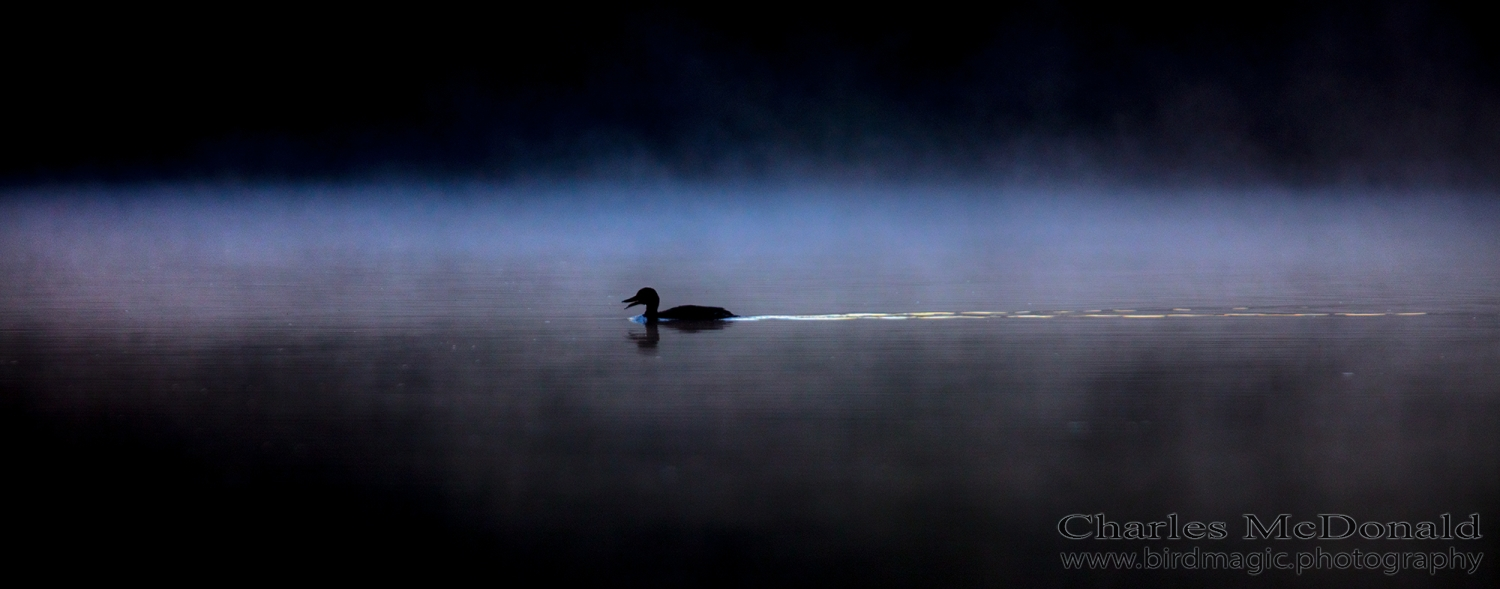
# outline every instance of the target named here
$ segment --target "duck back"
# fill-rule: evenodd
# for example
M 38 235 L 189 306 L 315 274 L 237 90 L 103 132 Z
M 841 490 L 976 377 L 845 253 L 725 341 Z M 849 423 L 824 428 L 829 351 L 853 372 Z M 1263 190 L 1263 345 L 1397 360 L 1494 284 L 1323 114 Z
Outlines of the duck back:
M 665 319 L 682 320 L 715 320 L 735 317 L 734 314 L 723 308 L 692 305 L 685 305 L 668 309 L 659 313 L 658 317 Z

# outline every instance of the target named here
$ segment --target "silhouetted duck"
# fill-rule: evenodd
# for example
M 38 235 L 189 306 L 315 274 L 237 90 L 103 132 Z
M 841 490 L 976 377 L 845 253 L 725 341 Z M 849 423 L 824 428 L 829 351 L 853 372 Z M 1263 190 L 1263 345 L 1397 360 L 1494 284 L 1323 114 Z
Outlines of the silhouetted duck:
M 637 305 L 646 305 L 646 311 L 644 315 L 646 322 L 655 322 L 659 320 L 690 321 L 716 321 L 737 316 L 723 308 L 688 305 L 674 307 L 665 311 L 658 312 L 660 298 L 654 289 L 647 287 L 639 290 L 635 296 L 621 301 L 628 304 L 626 309 Z

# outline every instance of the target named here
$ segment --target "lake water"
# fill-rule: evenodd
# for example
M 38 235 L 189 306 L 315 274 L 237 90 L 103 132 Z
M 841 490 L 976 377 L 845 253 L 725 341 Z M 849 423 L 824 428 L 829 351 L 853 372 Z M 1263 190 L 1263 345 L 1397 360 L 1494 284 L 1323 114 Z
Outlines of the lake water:
M 960 188 L 495 187 L 402 185 L 247 188 L 213 186 L 34 191 L 0 202 L 0 355 L 13 536 L 27 541 L 11 562 L 99 574 L 71 563 L 169 574 L 195 563 L 261 573 L 308 565 L 336 574 L 477 574 L 500 583 L 530 577 L 695 586 L 1494 586 L 1500 473 L 1500 206 L 1466 196 L 1249 193 L 1202 194 Z M 1127 570 L 1070 570 L 1068 553 L 1264 552 L 1400 553 L 1401 570 L 1197 570 L 1185 563 Z M 1248 513 L 1267 523 L 1290 513 L 1289 525 L 1339 513 L 1357 522 L 1461 522 L 1478 513 L 1482 539 L 1245 539 Z M 1227 538 L 1065 539 L 1058 526 L 1066 516 L 1102 514 L 1111 522 L 1224 522 Z M 749 319 L 714 325 L 641 325 L 617 301 L 652 285 L 668 307 L 688 303 L 723 306 Z M 1484 554 L 1474 571 L 1420 568 L 1405 555 L 1415 553 Z

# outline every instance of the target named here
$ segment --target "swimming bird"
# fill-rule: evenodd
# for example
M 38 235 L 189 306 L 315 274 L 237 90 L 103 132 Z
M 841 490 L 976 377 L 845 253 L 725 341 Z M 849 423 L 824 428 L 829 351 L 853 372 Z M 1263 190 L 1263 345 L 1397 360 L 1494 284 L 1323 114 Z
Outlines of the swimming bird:
M 737 316 L 727 310 L 719 307 L 708 307 L 692 305 L 686 305 L 671 308 L 665 311 L 658 312 L 660 298 L 654 289 L 647 287 L 639 290 L 636 295 L 620 302 L 629 303 L 626 308 L 641 304 L 646 306 L 645 318 L 648 323 L 653 323 L 659 320 L 690 321 L 716 321 Z

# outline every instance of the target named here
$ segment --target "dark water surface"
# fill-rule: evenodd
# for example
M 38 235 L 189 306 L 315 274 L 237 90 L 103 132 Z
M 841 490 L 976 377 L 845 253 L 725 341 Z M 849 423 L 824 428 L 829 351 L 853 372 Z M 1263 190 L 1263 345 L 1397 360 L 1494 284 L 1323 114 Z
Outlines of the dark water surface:
M 93 574 L 69 563 L 166 574 L 196 563 L 264 573 L 306 564 L 337 574 L 475 572 L 494 580 L 585 577 L 614 585 L 1191 586 L 1492 586 L 1500 492 L 1500 256 L 1494 207 L 1472 199 L 1295 197 L 1284 195 L 1102 198 L 1076 194 L 975 195 L 803 194 L 675 196 L 657 204 L 601 190 L 511 195 L 465 187 L 443 200 L 422 192 L 198 189 L 136 194 L 27 194 L 8 202 L 0 246 L 0 364 L 11 497 L 8 534 L 23 544 L 11 563 Z M 1485 554 L 1476 571 L 1332 571 L 1066 570 L 1060 552 L 1205 551 L 1456 551 Z M 1284 512 L 1301 522 L 1329 512 L 1374 522 L 1460 520 L 1481 513 L 1479 540 L 1245 540 L 1245 513 L 1269 520 Z M 1181 520 L 1227 523 L 1228 539 L 1065 540 L 1056 527 L 1063 516 L 1102 513 L 1115 522 Z M 639 325 L 615 302 L 650 284 L 668 305 L 706 303 L 764 319 L 711 326 Z

